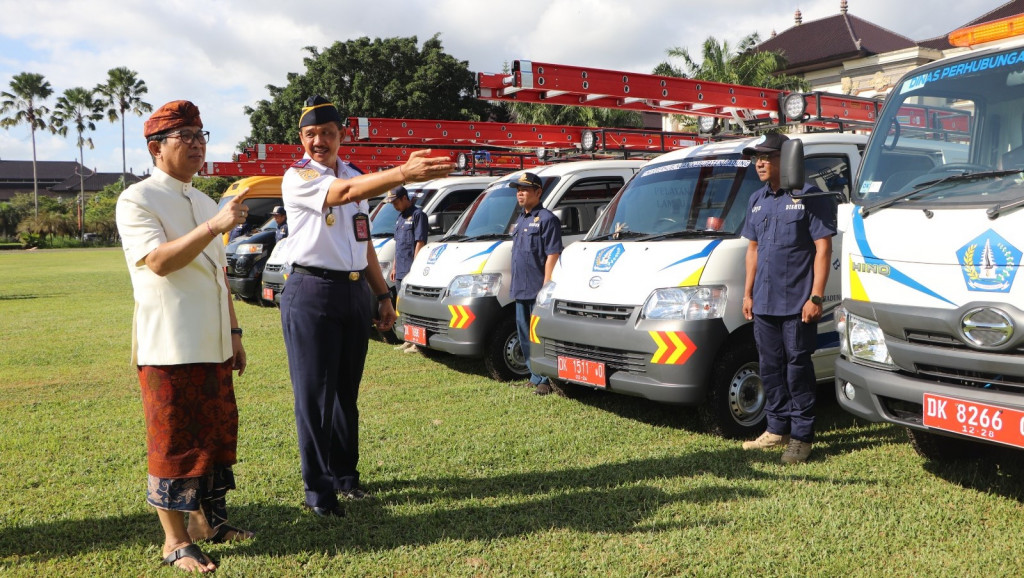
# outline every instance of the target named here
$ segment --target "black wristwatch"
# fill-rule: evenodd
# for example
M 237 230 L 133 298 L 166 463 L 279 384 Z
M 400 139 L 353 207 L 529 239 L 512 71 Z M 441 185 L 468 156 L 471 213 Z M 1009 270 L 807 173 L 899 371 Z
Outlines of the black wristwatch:
M 823 297 L 816 295 L 811 295 L 809 299 L 813 304 L 817 305 L 821 305 L 823 301 Z
M 243 334 L 243 330 L 240 328 L 231 328 L 230 333 L 233 335 L 238 335 L 240 338 Z
M 379 301 L 386 299 L 391 299 L 391 295 L 390 291 L 387 292 L 377 295 L 378 302 Z

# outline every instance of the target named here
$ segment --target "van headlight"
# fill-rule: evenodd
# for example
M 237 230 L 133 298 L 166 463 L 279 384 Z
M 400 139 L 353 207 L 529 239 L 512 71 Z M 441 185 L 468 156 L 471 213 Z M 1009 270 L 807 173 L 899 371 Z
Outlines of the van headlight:
M 541 307 L 545 308 L 550 306 L 553 301 L 554 294 L 557 284 L 553 281 L 549 281 L 540 289 L 536 298 L 535 305 L 537 307 Z
M 448 288 L 448 293 L 451 297 L 462 298 L 472 298 L 496 296 L 500 288 L 501 274 L 495 273 L 490 274 L 462 275 L 455 277 L 450 284 Z
M 876 322 L 842 311 L 843 315 L 837 321 L 837 329 L 840 335 L 840 346 L 843 354 L 852 360 L 870 363 L 894 368 L 894 364 L 888 352 L 883 332 Z
M 696 287 L 678 287 L 657 289 L 647 298 L 641 313 L 642 318 L 664 320 L 700 320 L 721 318 L 724 314 L 727 298 L 727 288 L 723 286 L 698 286 Z
M 257 243 L 245 243 L 237 246 L 235 252 L 236 255 L 245 255 L 258 254 L 262 253 L 263 249 L 263 244 Z

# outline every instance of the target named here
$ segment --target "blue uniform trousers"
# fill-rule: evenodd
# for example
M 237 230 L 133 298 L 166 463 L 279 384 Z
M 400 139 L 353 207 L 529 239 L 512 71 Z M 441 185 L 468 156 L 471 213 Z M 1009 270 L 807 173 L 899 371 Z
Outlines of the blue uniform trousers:
M 803 323 L 800 314 L 784 316 L 760 315 L 754 314 L 754 334 L 759 354 L 760 372 L 766 396 L 767 431 L 780 435 L 786 435 L 803 442 L 813 442 L 814 432 L 814 410 L 816 395 L 816 381 L 811 357 L 816 348 L 817 336 L 817 323 Z
M 294 397 L 294 407 L 306 501 L 310 506 L 331 507 L 337 503 L 336 491 L 358 487 L 358 419 L 357 396 L 367 350 L 371 316 L 371 296 L 367 281 L 330 280 L 295 272 L 289 278 L 281 296 L 281 319 Z
M 527 366 L 530 371 L 530 382 L 535 385 L 548 382 L 547 378 L 533 373 L 529 358 L 530 348 L 531 344 L 529 339 L 530 321 L 532 310 L 535 304 L 535 300 L 517 300 L 515 311 L 517 331 L 522 352 L 526 361 Z

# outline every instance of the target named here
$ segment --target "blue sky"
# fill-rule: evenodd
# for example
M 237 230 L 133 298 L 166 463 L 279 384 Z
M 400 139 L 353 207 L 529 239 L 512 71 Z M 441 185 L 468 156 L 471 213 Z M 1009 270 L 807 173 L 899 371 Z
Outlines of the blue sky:
M 363 37 L 417 36 L 421 42 L 439 32 L 446 51 L 479 72 L 501 72 L 504 63 L 519 59 L 646 73 L 666 58 L 666 49 L 678 45 L 699 56 L 701 42 L 709 35 L 734 43 L 753 31 L 765 37 L 793 26 L 794 11 L 800 8 L 805 23 L 839 13 L 840 0 L 782 1 L 718 0 L 712 3 L 675 0 L 415 0 L 333 1 L 315 9 L 279 0 L 148 0 L 0 0 L 0 89 L 7 90 L 12 76 L 24 71 L 44 74 L 57 94 L 76 86 L 92 87 L 105 80 L 107 69 L 123 65 L 135 70 L 150 88 L 146 100 L 155 106 L 184 97 L 198 104 L 212 136 L 207 161 L 226 161 L 250 130 L 243 108 L 267 97 L 266 84 L 285 85 L 287 72 L 302 72 L 303 48 Z M 933 0 L 917 3 L 884 0 L 848 0 L 849 13 L 915 40 L 936 37 L 1003 4 L 1000 0 Z M 85 166 L 103 171 L 121 171 L 120 126 L 103 120 L 91 136 L 96 149 L 85 151 Z M 0 160 L 31 160 L 31 140 L 26 126 L 0 131 Z M 78 160 L 74 139 L 37 132 L 39 160 Z M 142 118 L 127 118 L 127 163 L 138 174 L 151 166 L 141 136 Z

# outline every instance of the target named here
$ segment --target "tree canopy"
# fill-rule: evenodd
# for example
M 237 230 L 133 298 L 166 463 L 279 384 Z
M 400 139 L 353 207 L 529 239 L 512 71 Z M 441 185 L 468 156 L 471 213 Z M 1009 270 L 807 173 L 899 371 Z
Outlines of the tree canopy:
M 305 47 L 309 55 L 304 59 L 305 73 L 288 73 L 286 86 L 267 85 L 271 99 L 259 101 L 255 107 L 246 107 L 245 112 L 250 116 L 251 132 L 248 140 L 239 146 L 255 143 L 298 143 L 297 123 L 302 106 L 308 96 L 320 94 L 332 101 L 344 117 L 355 116 L 452 120 L 485 120 L 491 115 L 493 106 L 475 97 L 476 75 L 469 70 L 467 61 L 460 61 L 444 52 L 439 35 L 434 35 L 419 48 L 416 37 L 377 39 L 363 38 L 335 43 L 322 51 L 315 47 Z
M 805 91 L 809 89 L 808 84 L 801 77 L 777 73 L 788 65 L 785 57 L 778 51 L 758 51 L 757 46 L 761 44 L 760 35 L 755 32 L 741 39 L 734 52 L 727 41 L 720 42 L 714 37 L 709 36 L 703 43 L 701 55 L 702 59 L 699 63 L 694 60 L 686 49 L 679 47 L 670 48 L 667 52 L 670 58 L 682 58 L 684 69 L 678 68 L 666 61 L 655 68 L 654 74 L 769 88 Z

